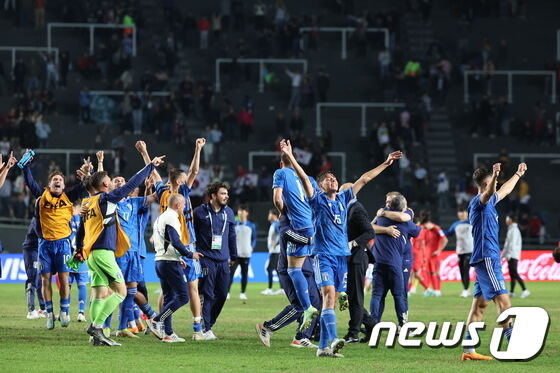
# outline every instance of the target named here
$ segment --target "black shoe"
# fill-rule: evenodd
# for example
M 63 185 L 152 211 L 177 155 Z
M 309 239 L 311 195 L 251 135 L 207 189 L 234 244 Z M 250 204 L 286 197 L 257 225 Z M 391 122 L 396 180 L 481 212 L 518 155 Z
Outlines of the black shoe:
M 92 323 L 88 329 L 87 328 L 87 333 L 93 337 L 93 341 L 98 343 L 102 345 L 111 346 L 120 346 L 120 344 L 110 339 L 105 336 L 102 329 L 100 328 L 94 328 Z
M 355 335 L 348 334 L 342 339 L 344 339 L 346 343 L 357 343 L 361 340 Z

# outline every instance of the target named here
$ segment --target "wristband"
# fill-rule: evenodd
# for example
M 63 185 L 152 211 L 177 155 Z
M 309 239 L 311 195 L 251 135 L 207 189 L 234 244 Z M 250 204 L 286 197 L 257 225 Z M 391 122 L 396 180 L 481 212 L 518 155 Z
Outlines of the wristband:
M 517 175 L 521 180 L 522 176 L 523 175 L 519 175 L 516 171 L 515 175 Z

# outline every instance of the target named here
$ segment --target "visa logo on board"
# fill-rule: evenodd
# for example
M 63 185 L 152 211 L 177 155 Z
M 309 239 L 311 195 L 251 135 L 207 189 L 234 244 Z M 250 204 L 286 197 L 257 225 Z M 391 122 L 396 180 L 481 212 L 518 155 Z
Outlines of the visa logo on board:
M 2 277 L 0 277 L 0 283 L 21 282 L 27 280 L 27 276 L 25 270 L 25 265 L 22 254 L 3 254 L 0 256 L 2 263 Z

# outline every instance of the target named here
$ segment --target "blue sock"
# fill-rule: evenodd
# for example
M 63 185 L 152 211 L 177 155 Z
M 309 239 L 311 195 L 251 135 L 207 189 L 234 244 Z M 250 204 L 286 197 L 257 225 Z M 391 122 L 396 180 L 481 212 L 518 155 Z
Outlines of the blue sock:
M 65 313 L 67 314 L 69 313 L 70 303 L 70 298 L 65 298 L 60 300 L 60 309 L 61 313 Z
M 512 331 L 512 327 L 506 327 L 508 328 L 504 328 L 504 333 L 506 337 L 506 338 L 509 342 L 511 335 Z
M 47 313 L 53 313 L 53 302 L 51 301 L 45 301 L 45 308 Z
M 134 320 L 136 320 L 140 319 L 140 311 L 137 305 L 134 305 L 133 310 L 134 317 L 133 315 Z
M 110 329 L 111 328 L 112 314 L 113 316 L 112 312 L 106 319 L 104 323 L 103 328 L 108 328 Z
M 84 313 L 87 301 L 87 291 L 86 286 L 87 285 L 83 284 L 82 285 L 78 285 L 78 312 L 80 313 Z
M 302 271 L 301 267 L 288 267 L 287 271 L 289 276 L 291 279 L 293 284 L 296 291 L 296 295 L 300 303 L 303 308 L 303 310 L 307 310 L 311 305 L 308 290 L 308 284 Z
M 325 318 L 326 329 L 327 327 L 328 333 L 328 337 L 331 341 L 337 338 L 336 316 L 334 309 L 330 308 L 326 309 L 324 309 L 323 308 L 321 316 Z
M 146 303 L 142 305 L 138 305 L 140 309 L 147 317 L 152 318 L 156 316 L 157 314 L 151 307 L 149 303 L 147 301 Z
M 202 330 L 201 317 L 193 317 L 193 332 L 201 332 Z
M 119 325 L 118 329 L 123 330 L 128 328 L 128 322 L 133 320 L 129 319 L 131 314 L 134 315 L 132 310 L 134 303 L 134 298 L 137 292 L 137 287 L 127 288 L 127 294 L 120 308 L 119 317 Z
M 328 330 L 326 324 L 326 318 L 324 314 L 321 314 L 320 321 L 320 335 L 319 348 L 323 349 L 329 347 L 329 335 Z

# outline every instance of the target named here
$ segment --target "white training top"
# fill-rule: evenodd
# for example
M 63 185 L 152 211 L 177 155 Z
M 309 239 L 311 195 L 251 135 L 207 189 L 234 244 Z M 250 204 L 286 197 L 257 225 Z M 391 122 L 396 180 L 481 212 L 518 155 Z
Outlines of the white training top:
M 153 226 L 153 242 L 156 253 L 155 258 L 156 261 L 162 260 L 179 261 L 181 255 L 173 246 L 170 242 L 165 240 L 165 230 L 167 225 L 169 225 L 175 229 L 179 237 L 181 236 L 181 228 L 178 213 L 169 208 L 157 218 Z
M 456 254 L 469 254 L 473 252 L 473 244 L 472 225 L 466 221 L 464 222 L 458 222 L 454 227 L 456 238 Z
M 237 253 L 238 257 L 243 258 L 250 258 L 253 250 L 252 243 L 252 228 L 248 225 L 242 223 L 238 223 L 235 227 L 236 234 L 237 248 Z
M 280 235 L 276 228 L 278 224 L 279 223 L 275 222 L 270 225 L 268 233 L 267 242 L 268 249 L 269 253 L 273 254 L 277 254 L 280 253 Z
M 515 259 L 519 260 L 521 255 L 522 245 L 522 236 L 517 224 L 513 222 L 508 228 L 502 256 L 508 260 L 511 259 Z

